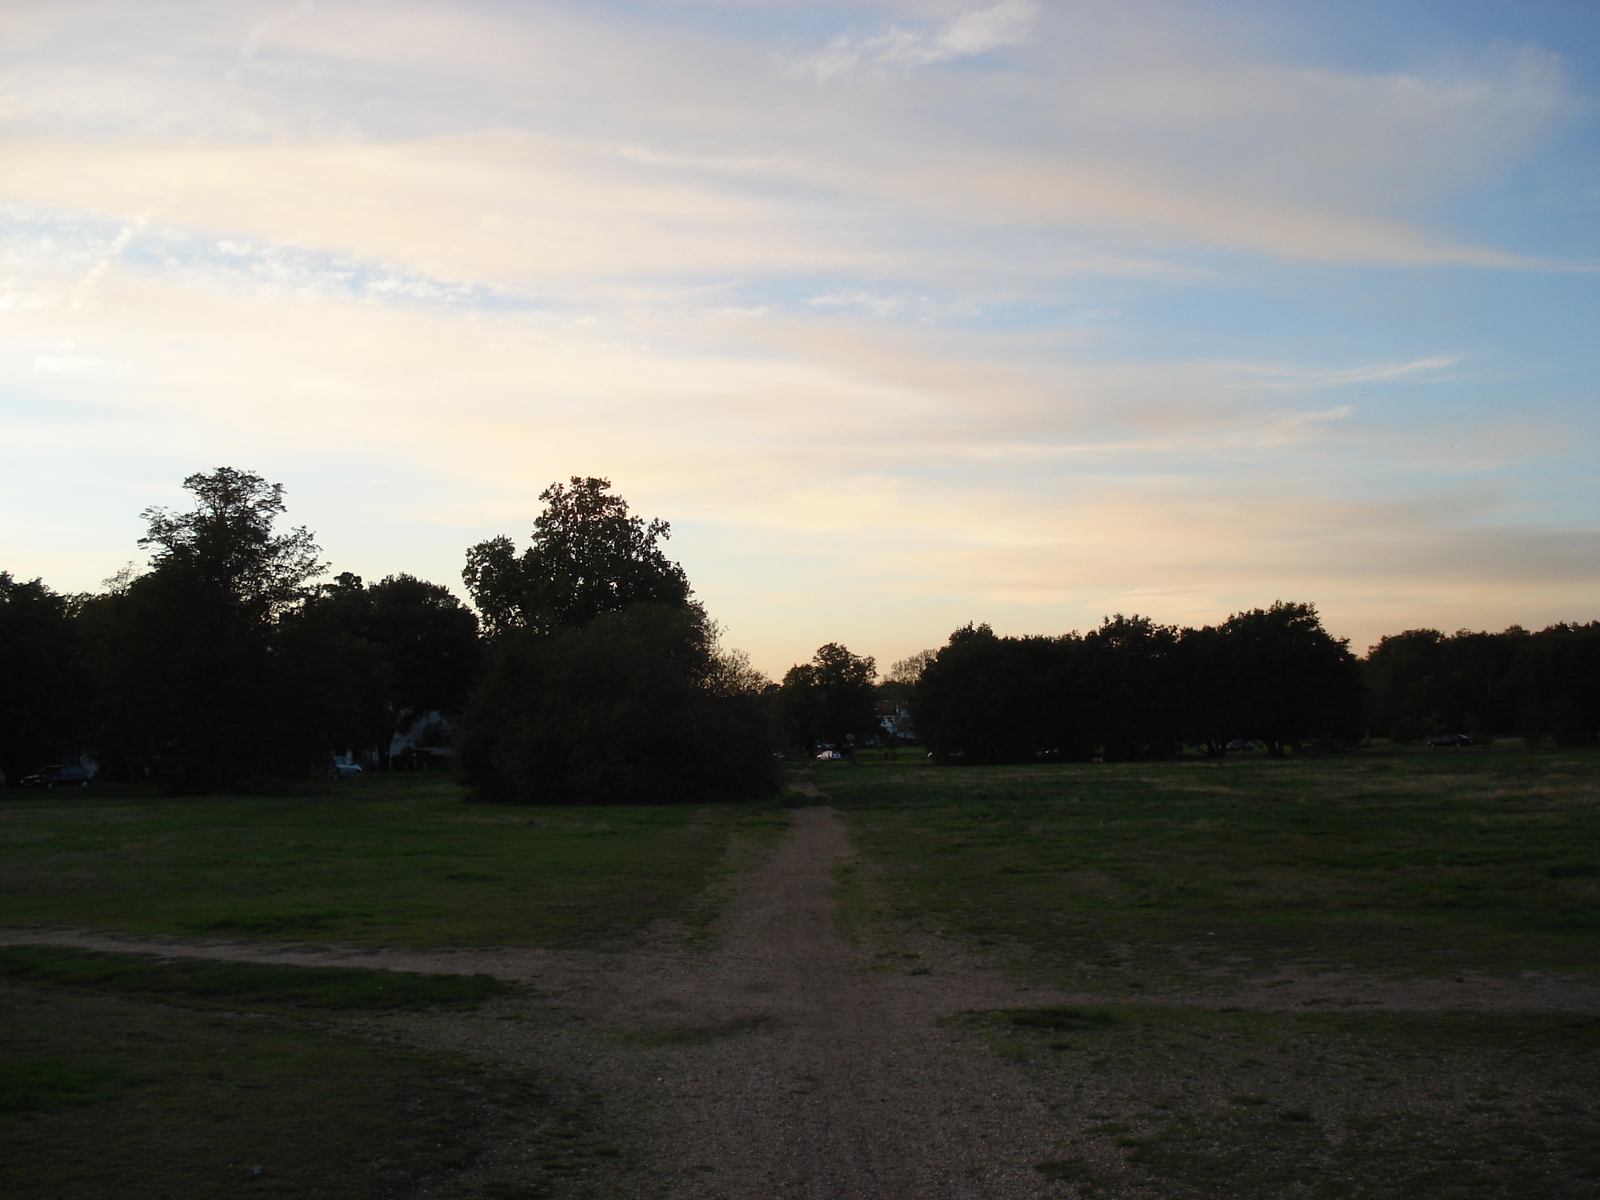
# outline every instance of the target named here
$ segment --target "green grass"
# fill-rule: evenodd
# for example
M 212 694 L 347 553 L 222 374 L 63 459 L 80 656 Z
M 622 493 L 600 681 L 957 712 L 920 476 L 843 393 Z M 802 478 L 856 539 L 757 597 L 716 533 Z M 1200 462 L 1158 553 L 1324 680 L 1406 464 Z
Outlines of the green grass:
M 1593 752 L 1495 750 L 1370 752 L 1322 759 L 1103 764 L 948 769 L 919 764 L 820 765 L 814 776 L 847 820 L 864 859 L 840 874 L 848 929 L 880 919 L 970 937 L 1011 954 L 1016 964 L 1060 982 L 1111 990 L 1169 983 L 1225 987 L 1230 977 L 1292 967 L 1319 971 L 1347 967 L 1396 974 L 1512 973 L 1527 969 L 1593 972 L 1600 917 L 1600 756 Z
M 1076 1022 L 1062 1038 L 1060 1008 L 968 1013 L 949 1022 L 988 1039 L 994 1050 L 1029 1073 L 1058 1116 L 1063 1157 L 1036 1164 L 1046 1178 L 1077 1182 L 1082 1195 L 1212 1197 L 1240 1200 L 1444 1197 L 1526 1200 L 1590 1197 L 1600 1185 L 1600 1118 L 1593 1081 L 1600 1073 L 1600 1017 L 1571 1015 L 1252 1013 L 1128 1005 L 1101 1011 L 1103 1019 Z
M 731 842 L 770 840 L 788 820 L 770 804 L 593 808 L 517 808 L 465 804 L 459 786 L 427 776 L 344 781 L 325 793 L 278 797 L 163 798 L 135 790 L 109 788 L 72 794 L 7 792 L 0 802 L 0 923 L 85 926 L 135 933 L 333 941 L 360 945 L 581 945 L 625 934 L 657 919 L 704 920 L 697 898 L 726 873 Z
M 463 1060 L 411 1051 L 256 1014 L 198 1012 L 110 996 L 21 987 L 0 984 L 0 1194 L 11 1200 L 57 1200 L 66 1196 L 187 1197 L 279 1196 L 345 1198 L 400 1195 L 422 1180 L 446 1179 L 479 1156 L 497 1127 L 536 1116 L 542 1099 L 525 1081 L 484 1072 Z
M 420 1187 L 440 1197 L 584 1195 L 600 1166 L 621 1153 L 598 1138 L 597 1098 L 565 1081 L 481 1066 L 463 1057 L 399 1047 L 374 1016 L 397 1007 L 459 1008 L 503 989 L 480 977 L 457 979 L 377 970 L 167 962 L 151 957 L 19 947 L 0 952 L 0 1194 L 11 1200 L 54 1200 L 68 1196 L 116 1196 L 125 1200 L 253 1195 L 335 1199 L 409 1196 Z M 511 1167 L 520 1183 L 496 1182 L 491 1173 Z M 526 997 L 511 996 L 516 1016 L 526 1020 Z
M 108 1097 L 125 1075 L 119 1069 L 102 1065 L 74 1066 L 53 1058 L 15 1058 L 0 1060 L 0 1114 L 46 1112 L 74 1105 L 92 1103 Z
M 336 967 L 287 966 L 185 959 L 165 960 L 153 955 L 104 953 L 46 946 L 0 947 L 0 980 L 47 984 L 58 987 L 212 1004 L 379 1010 L 421 1007 L 467 1007 L 509 987 L 487 975 L 447 975 Z

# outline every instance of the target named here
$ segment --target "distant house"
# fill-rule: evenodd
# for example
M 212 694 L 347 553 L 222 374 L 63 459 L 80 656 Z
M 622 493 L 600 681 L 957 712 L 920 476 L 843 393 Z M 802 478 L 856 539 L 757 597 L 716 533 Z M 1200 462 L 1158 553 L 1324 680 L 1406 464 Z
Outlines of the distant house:
M 396 732 L 392 738 L 389 749 L 389 761 L 398 769 L 417 769 L 433 765 L 435 760 L 453 756 L 455 752 L 456 726 L 436 710 L 421 714 L 411 725 Z
M 888 735 L 904 741 L 913 741 L 915 736 L 908 711 L 903 705 L 880 699 L 876 704 L 879 721 Z

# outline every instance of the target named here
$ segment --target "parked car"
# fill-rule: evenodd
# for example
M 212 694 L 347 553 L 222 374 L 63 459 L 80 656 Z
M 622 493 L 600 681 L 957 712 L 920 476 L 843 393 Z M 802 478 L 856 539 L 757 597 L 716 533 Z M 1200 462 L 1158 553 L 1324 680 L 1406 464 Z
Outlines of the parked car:
M 1227 752 L 1253 752 L 1256 748 L 1252 741 L 1243 739 L 1236 739 L 1229 741 L 1226 745 Z
M 23 778 L 19 783 L 25 787 L 38 787 L 73 786 L 86 787 L 94 773 L 92 768 L 85 766 L 73 766 L 53 765 Z
M 363 774 L 362 767 L 347 758 L 334 758 L 330 776 L 335 779 L 359 777 Z
M 1476 745 L 1476 740 L 1469 735 L 1457 733 L 1442 735 L 1428 740 L 1428 745 L 1436 747 L 1455 747 Z
M 817 761 L 838 761 L 843 759 L 843 754 L 836 750 L 826 750 L 816 755 Z

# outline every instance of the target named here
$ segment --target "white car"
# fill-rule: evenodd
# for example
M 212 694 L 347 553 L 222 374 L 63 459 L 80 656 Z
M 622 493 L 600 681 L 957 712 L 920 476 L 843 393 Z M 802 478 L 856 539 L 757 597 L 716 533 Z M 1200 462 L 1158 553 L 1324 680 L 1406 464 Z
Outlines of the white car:
M 331 775 L 334 779 L 358 777 L 363 773 L 361 766 L 346 758 L 334 758 Z
M 827 750 L 816 755 L 817 761 L 837 761 L 842 760 L 844 756 L 839 752 L 835 750 Z

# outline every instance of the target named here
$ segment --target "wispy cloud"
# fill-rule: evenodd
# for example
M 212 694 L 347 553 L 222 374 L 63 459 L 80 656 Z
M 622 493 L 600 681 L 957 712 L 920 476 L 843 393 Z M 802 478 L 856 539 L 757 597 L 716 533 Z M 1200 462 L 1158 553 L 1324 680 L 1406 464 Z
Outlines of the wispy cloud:
M 1029 0 L 1005 0 L 993 6 L 965 11 L 942 25 L 921 28 L 894 25 L 874 34 L 847 33 L 834 38 L 823 50 L 801 57 L 792 64 L 791 70 L 824 83 L 865 70 L 903 70 L 975 56 L 1024 41 L 1037 15 L 1039 6 Z

